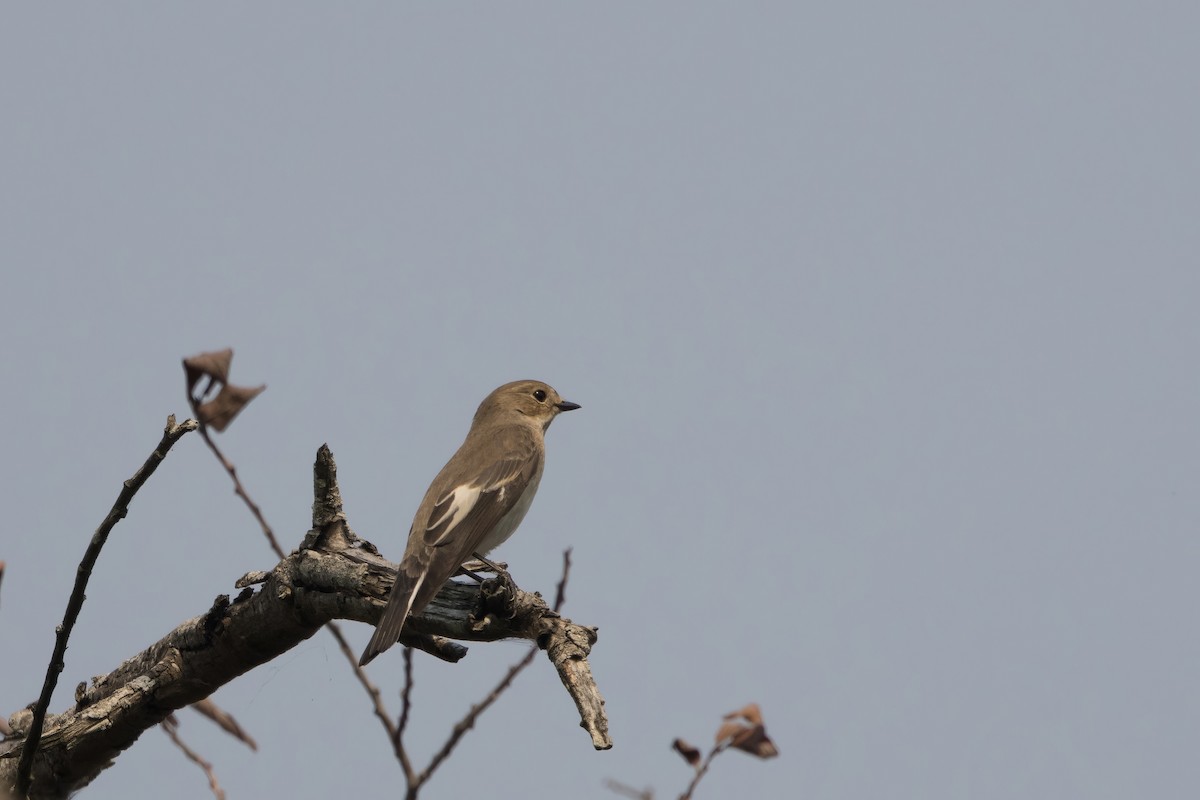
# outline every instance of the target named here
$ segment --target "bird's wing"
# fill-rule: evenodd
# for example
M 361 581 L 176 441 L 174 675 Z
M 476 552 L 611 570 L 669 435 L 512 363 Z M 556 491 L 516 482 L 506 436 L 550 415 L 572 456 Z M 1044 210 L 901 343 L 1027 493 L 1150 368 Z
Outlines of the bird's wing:
M 474 553 L 491 529 L 512 510 L 537 470 L 539 458 L 536 450 L 530 447 L 528 452 L 495 463 L 475 478 L 454 487 L 438 498 L 428 518 L 423 536 L 423 542 L 427 547 L 442 548 L 448 547 L 464 559 Z
M 359 663 L 363 665 L 396 642 L 409 613 L 419 614 L 445 583 L 481 544 L 486 536 L 513 508 L 538 471 L 542 455 L 536 443 L 525 435 L 504 442 L 505 457 L 494 462 L 481 473 L 465 478 L 437 499 L 421 530 L 410 530 L 409 546 L 399 566 L 397 577 L 384 612 Z M 419 541 L 425 546 L 413 548 L 414 541 Z

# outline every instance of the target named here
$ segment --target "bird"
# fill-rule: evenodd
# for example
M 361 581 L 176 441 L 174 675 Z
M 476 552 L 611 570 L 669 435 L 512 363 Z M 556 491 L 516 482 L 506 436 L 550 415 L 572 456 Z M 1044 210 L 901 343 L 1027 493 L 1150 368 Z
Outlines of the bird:
M 432 481 L 417 510 L 386 606 L 360 659 L 361 667 L 392 646 L 397 640 L 409 615 L 419 614 L 466 560 L 482 557 L 509 538 L 527 514 L 542 477 L 545 457 L 544 434 L 553 420 L 561 413 L 581 408 L 579 404 L 566 401 L 550 385 L 533 379 L 507 383 L 491 391 L 478 407 L 464 442 Z

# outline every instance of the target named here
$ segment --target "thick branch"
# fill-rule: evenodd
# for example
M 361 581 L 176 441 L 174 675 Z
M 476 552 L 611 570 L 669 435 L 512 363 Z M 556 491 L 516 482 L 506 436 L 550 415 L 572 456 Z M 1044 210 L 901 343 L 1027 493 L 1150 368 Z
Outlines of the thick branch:
M 300 549 L 278 563 L 269 573 L 255 573 L 238 582 L 246 587 L 233 601 L 221 595 L 206 613 L 188 621 L 87 688 L 80 687 L 75 708 L 47 719 L 41 744 L 33 765 L 32 797 L 62 797 L 88 784 L 146 729 L 162 721 L 171 712 L 202 699 L 241 674 L 300 644 L 333 618 L 375 623 L 394 578 L 394 567 L 351 532 L 341 511 L 325 514 L 314 507 L 314 520 L 322 524 L 308 534 Z M 467 649 L 449 639 L 484 642 L 517 637 L 537 642 L 546 651 L 580 710 L 581 722 L 598 750 L 611 747 L 600 697 L 585 661 L 596 632 L 556 615 L 538 595 L 521 590 L 500 578 L 477 584 L 448 583 L 420 617 L 412 618 L 401 641 L 452 661 L 462 657 Z M 14 736 L 0 743 L 0 787 L 12 785 L 16 760 L 24 751 L 31 718 L 27 711 L 13 715 Z M 337 487 L 323 482 L 318 458 L 317 503 L 337 496 Z

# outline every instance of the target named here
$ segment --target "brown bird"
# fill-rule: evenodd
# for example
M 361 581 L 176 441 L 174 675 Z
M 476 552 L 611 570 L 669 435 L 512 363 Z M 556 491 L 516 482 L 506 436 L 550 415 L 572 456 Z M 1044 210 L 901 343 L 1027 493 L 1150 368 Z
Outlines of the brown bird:
M 409 614 L 419 614 L 467 559 L 484 556 L 511 536 L 530 508 L 544 468 L 544 433 L 557 414 L 580 408 L 578 404 L 563 400 L 552 387 L 539 381 L 525 380 L 504 384 L 489 394 L 480 405 L 464 442 L 431 483 L 415 515 L 404 554 L 398 566 L 397 576 L 385 609 L 358 663 L 364 665 L 396 642 Z

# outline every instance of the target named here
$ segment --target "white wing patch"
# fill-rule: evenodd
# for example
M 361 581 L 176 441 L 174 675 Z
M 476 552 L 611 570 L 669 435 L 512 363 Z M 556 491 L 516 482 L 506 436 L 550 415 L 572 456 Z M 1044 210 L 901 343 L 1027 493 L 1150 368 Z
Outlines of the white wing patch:
M 445 524 L 442 534 L 430 545 L 437 546 L 452 535 L 457 525 L 471 510 L 478 500 L 482 492 L 482 487 L 467 485 L 460 485 L 451 492 L 452 498 L 445 513 L 437 519 L 430 522 L 429 529 L 434 529 Z
M 410 593 L 409 593 L 404 615 L 404 619 L 407 620 L 413 604 L 421 589 L 427 575 L 427 570 L 423 570 L 416 580 Z

